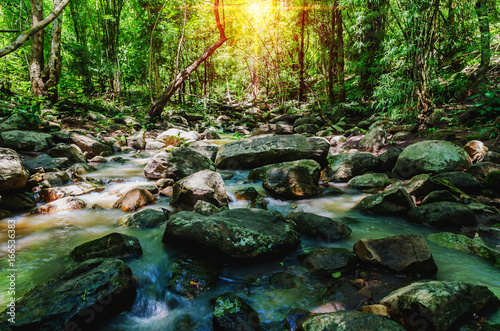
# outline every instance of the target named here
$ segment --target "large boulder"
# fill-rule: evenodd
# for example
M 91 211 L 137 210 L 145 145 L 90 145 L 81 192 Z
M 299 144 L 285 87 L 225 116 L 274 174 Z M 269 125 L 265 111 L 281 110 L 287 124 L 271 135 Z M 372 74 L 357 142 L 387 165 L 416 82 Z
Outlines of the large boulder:
M 330 277 L 333 273 L 338 272 L 344 274 L 352 271 L 356 267 L 357 259 L 353 252 L 343 248 L 314 248 L 306 251 L 306 252 L 299 254 L 298 258 L 304 268 L 306 268 L 311 274 L 319 276 Z
M 460 282 L 426 281 L 428 282 L 417 282 L 397 290 L 393 292 L 381 300 L 380 303 L 388 307 L 390 315 L 393 319 L 401 321 L 407 330 L 447 330 L 462 316 L 478 312 L 485 308 L 499 307 L 500 301 L 487 287 Z
M 325 140 L 321 138 L 307 138 L 301 135 L 274 136 L 262 136 L 230 143 L 226 144 L 219 149 L 215 162 L 215 164 L 218 168 L 235 169 L 250 169 L 269 164 L 304 159 L 313 159 L 322 165 L 326 165 L 326 158 L 329 148 L 329 143 Z
M 202 293 L 214 287 L 218 279 L 218 271 L 214 264 L 205 261 L 189 258 L 179 258 L 169 267 L 170 278 L 168 282 L 168 289 L 182 296 L 190 298 Z
M 263 124 L 252 133 L 253 136 L 256 136 L 268 134 L 285 135 L 294 133 L 294 130 L 293 126 L 286 124 L 276 123 L 278 124 Z
M 307 159 L 302 159 L 304 160 L 299 160 L 267 165 L 256 168 L 250 171 L 249 176 L 248 174 L 248 179 L 255 180 L 262 180 L 263 175 L 270 169 L 275 168 L 279 166 L 288 167 L 294 167 L 299 166 L 307 169 L 310 175 L 316 183 L 318 182 L 321 172 L 321 167 L 319 163 L 313 160 Z
M 24 128 L 28 128 L 30 125 L 29 123 L 23 115 L 24 114 L 18 113 L 14 113 L 6 120 L 0 123 L 0 130 L 1 132 L 11 130 L 19 130 Z
M 46 150 L 50 147 L 53 146 L 52 137 L 50 134 L 39 132 L 34 131 L 13 130 L 0 133 L 1 138 L 0 141 L 4 140 L 3 141 L 3 147 L 11 148 L 17 151 L 42 151 Z
M 323 174 L 322 180 L 332 182 L 346 182 L 353 178 L 353 177 L 377 170 L 380 164 L 379 159 L 370 153 L 354 153 L 350 154 L 339 154 L 329 157 L 329 166 Z
M 102 185 L 89 182 L 80 182 L 82 183 L 73 184 L 65 186 L 55 187 L 51 187 L 43 189 L 39 192 L 40 196 L 47 202 L 51 202 L 65 197 L 72 196 L 77 196 L 87 194 L 93 192 L 99 192 L 105 189 Z
M 400 188 L 405 190 L 409 194 L 413 195 L 417 197 L 422 197 L 434 190 L 436 185 L 429 174 L 421 174 L 415 176 L 408 180 L 401 181 L 397 181 L 390 185 L 385 188 L 385 191 L 388 191 Z
M 348 225 L 330 218 L 310 213 L 300 212 L 296 212 L 287 215 L 285 218 L 292 221 L 296 224 L 296 228 L 299 233 L 306 236 L 312 237 L 329 242 L 329 241 L 342 239 L 350 235 L 352 231 Z
M 128 214 L 123 217 L 116 222 L 120 225 L 126 225 L 130 227 L 147 228 L 152 228 L 163 222 L 167 221 L 167 217 L 164 211 L 151 209 L 147 209 L 134 213 Z
M 70 255 L 75 261 L 83 261 L 96 258 L 113 258 L 122 259 L 141 256 L 142 254 L 142 248 L 139 241 L 136 237 L 126 235 L 118 233 L 112 233 L 105 236 L 82 244 L 74 248 Z
M 71 330 L 87 330 L 94 329 L 101 323 L 108 320 L 124 311 L 130 310 L 136 297 L 136 287 L 131 269 L 121 261 L 116 259 L 105 259 L 100 258 L 85 261 L 77 266 L 66 270 L 58 274 L 46 282 L 36 286 L 27 292 L 21 299 L 16 302 L 16 328 L 27 330 L 52 330 L 56 331 Z
M 0 191 L 20 189 L 24 188 L 26 186 L 29 175 L 28 171 L 24 167 L 18 155 L 14 150 L 7 148 L 0 148 Z
M 87 158 L 91 158 L 97 156 L 108 156 L 114 153 L 113 152 L 112 147 L 93 138 L 88 136 L 75 133 L 71 135 L 72 142 L 78 146 L 83 152 L 87 154 Z
M 205 216 L 192 212 L 183 211 L 173 215 L 168 221 L 162 240 L 166 245 L 172 243 L 186 247 L 197 248 L 203 253 L 212 253 L 216 257 L 225 260 L 243 260 L 271 256 L 281 256 L 287 254 L 300 243 L 300 238 L 295 229 L 295 224 L 285 219 L 279 212 L 275 212 L 257 209 L 249 209 L 243 208 L 222 211 L 210 216 Z
M 477 224 L 475 214 L 471 209 L 464 205 L 459 203 L 445 201 L 443 202 L 437 202 L 426 204 L 416 208 L 413 208 L 408 214 L 409 220 L 415 223 L 428 225 L 436 227 L 455 228 L 459 228 L 463 226 L 474 226 Z
M 189 145 L 189 148 L 203 155 L 211 160 L 212 162 L 215 161 L 218 149 L 221 147 L 217 145 L 206 141 L 196 141 Z
M 153 194 L 151 194 L 148 190 L 141 188 L 133 188 L 125 193 L 125 195 L 118 200 L 113 204 L 113 208 L 117 208 L 121 209 L 126 212 L 133 212 L 147 205 L 155 203 L 156 200 Z
M 46 154 L 41 154 L 36 157 L 31 159 L 23 159 L 22 162 L 23 164 L 30 173 L 33 174 L 40 171 L 49 172 L 58 171 L 64 168 L 68 165 L 68 158 L 64 157 L 60 157 L 56 158 L 50 156 Z
M 49 203 L 42 205 L 37 208 L 36 213 L 40 214 L 44 214 L 54 212 L 72 210 L 78 210 L 86 208 L 86 202 L 82 200 L 75 197 L 65 197 Z
M 193 142 L 199 140 L 201 137 L 201 135 L 195 131 L 185 131 L 180 129 L 172 128 L 163 132 L 157 136 L 156 140 L 163 143 L 167 146 L 171 145 L 174 146 L 178 145 L 183 142 Z
M 295 165 L 290 162 L 283 163 L 277 164 L 266 169 L 262 176 L 262 186 L 273 195 L 276 197 L 284 199 L 298 199 L 312 197 L 318 193 L 318 180 L 319 174 L 313 177 L 308 167 L 305 167 L 299 164 Z M 310 160 L 316 164 L 315 170 L 320 167 L 316 161 Z
M 382 153 L 379 157 L 381 168 L 385 171 L 391 171 L 394 167 L 396 163 L 399 156 L 403 150 L 402 148 L 397 147 L 393 147 Z
M 195 205 L 198 200 L 203 200 L 212 204 L 219 208 L 228 205 L 229 199 L 226 193 L 224 181 L 219 173 L 209 170 L 202 170 L 182 179 L 173 186 L 173 193 L 171 203 L 172 206 L 180 210 L 187 210 L 192 211 Z
M 143 150 L 145 149 L 146 141 L 146 132 L 141 130 L 142 131 L 139 131 L 135 132 L 126 139 L 127 140 L 127 144 L 128 146 L 138 150 Z
M 364 198 L 354 207 L 363 212 L 371 214 L 387 214 L 391 215 L 396 214 L 403 214 L 411 210 L 415 205 L 414 201 L 408 193 L 403 189 L 397 188 L 380 193 L 371 195 Z
M 263 330 L 260 326 L 259 314 L 239 297 L 231 293 L 225 293 L 212 299 L 213 311 L 213 327 L 214 331 L 226 331 L 243 330 L 247 331 L 258 330 Z
M 433 275 L 437 273 L 438 269 L 435 263 L 431 252 L 423 236 L 421 235 L 398 235 L 381 239 L 362 239 L 355 243 L 353 248 L 354 252 L 360 260 L 369 264 L 386 268 L 397 273 L 429 275 Z
M 459 146 L 447 141 L 431 140 L 416 143 L 405 148 L 398 158 L 398 160 L 393 170 L 393 173 L 404 178 L 409 178 L 419 174 L 426 173 L 436 174 L 446 172 L 454 171 L 460 168 L 467 169 L 471 164 L 471 160 L 465 151 Z
M 443 232 L 441 233 L 433 233 L 428 235 L 428 240 L 437 244 L 443 247 L 455 249 L 474 254 L 489 260 L 499 265 L 500 265 L 500 252 L 486 245 L 482 238 L 478 237 L 473 238 L 469 238 L 466 236 L 449 232 Z
M 187 147 L 176 148 L 172 153 L 159 153 L 152 158 L 145 167 L 144 172 L 145 176 L 149 179 L 170 178 L 176 181 L 200 171 L 207 169 L 210 170 L 215 170 L 213 162 L 205 156 Z
M 331 313 L 313 314 L 303 322 L 298 330 L 309 331 L 329 330 L 344 331 L 371 330 L 398 331 L 404 331 L 404 328 L 395 322 L 381 316 L 373 314 L 356 311 L 336 311 Z
M 370 152 L 377 152 L 384 146 L 386 139 L 387 134 L 383 128 L 379 127 L 376 127 L 371 130 L 359 141 L 359 145 L 358 149 L 361 151 Z
M 387 175 L 383 173 L 370 173 L 362 175 L 354 177 L 350 180 L 347 185 L 352 188 L 357 189 L 365 189 L 380 188 L 384 187 L 388 179 Z
M 442 173 L 431 177 L 433 181 L 446 187 L 449 187 L 448 183 L 467 193 L 477 193 L 481 188 L 481 184 L 479 180 L 469 173 L 465 172 L 445 172 L 447 173 Z
M 48 150 L 47 154 L 52 157 L 57 158 L 63 158 L 61 157 L 67 158 L 70 164 L 81 163 L 86 163 L 87 161 L 85 156 L 81 150 L 77 145 L 73 144 L 69 145 L 61 143 Z

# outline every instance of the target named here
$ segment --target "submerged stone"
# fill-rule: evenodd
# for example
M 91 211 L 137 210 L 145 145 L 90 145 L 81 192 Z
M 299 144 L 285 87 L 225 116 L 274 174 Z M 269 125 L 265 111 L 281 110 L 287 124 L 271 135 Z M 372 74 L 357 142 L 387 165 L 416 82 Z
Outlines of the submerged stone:
M 121 259 L 135 257 L 142 255 L 142 248 L 137 238 L 135 237 L 117 233 L 111 233 L 101 238 L 90 241 L 76 247 L 69 255 L 76 261 L 82 261 L 90 259 L 102 257 L 105 258 L 116 258 Z
M 226 293 L 212 299 L 213 309 L 213 327 L 214 331 L 255 330 L 262 330 L 260 324 L 259 314 L 239 297 L 230 293 Z

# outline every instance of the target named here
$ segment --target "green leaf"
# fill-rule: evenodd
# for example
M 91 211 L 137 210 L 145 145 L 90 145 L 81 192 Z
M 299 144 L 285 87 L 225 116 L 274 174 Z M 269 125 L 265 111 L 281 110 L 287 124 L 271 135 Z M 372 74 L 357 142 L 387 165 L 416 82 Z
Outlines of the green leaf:
M 492 92 L 489 92 L 485 93 L 485 96 L 489 98 L 494 98 L 496 94 L 497 93 Z
M 341 277 L 341 273 L 340 272 L 336 272 L 332 274 L 332 277 L 336 279 Z

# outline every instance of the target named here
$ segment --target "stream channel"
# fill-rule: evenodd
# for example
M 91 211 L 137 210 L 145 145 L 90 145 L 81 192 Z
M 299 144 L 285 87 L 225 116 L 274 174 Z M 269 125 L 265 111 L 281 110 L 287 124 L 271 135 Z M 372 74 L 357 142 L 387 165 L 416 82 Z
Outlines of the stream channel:
M 144 229 L 119 226 L 115 223 L 126 213 L 110 207 L 119 198 L 116 192 L 147 181 L 143 173 L 144 166 L 157 151 L 144 151 L 140 153 L 121 154 L 125 163 L 110 162 L 98 165 L 98 171 L 83 175 L 106 181 L 106 189 L 102 192 L 78 196 L 90 206 L 97 203 L 106 209 L 85 209 L 39 215 L 14 215 L 16 221 L 17 249 L 16 255 L 18 274 L 15 293 L 18 298 L 32 287 L 47 280 L 62 270 L 67 262 L 68 254 L 78 245 L 113 232 L 136 236 L 142 245 L 143 255 L 138 258 L 125 260 L 138 280 L 138 295 L 132 310 L 116 317 L 102 326 L 99 330 L 175 330 L 174 323 L 185 314 L 192 316 L 198 330 L 212 330 L 210 299 L 225 292 L 231 292 L 241 297 L 259 313 L 262 326 L 269 330 L 284 330 L 281 324 L 288 312 L 295 307 L 315 312 L 326 312 L 332 310 L 331 302 L 326 306 L 320 297 L 325 288 L 325 281 L 311 276 L 292 255 L 281 261 L 251 264 L 235 267 L 223 267 L 216 287 L 193 299 L 184 298 L 168 290 L 169 265 L 180 255 L 177 249 L 161 242 L 165 224 L 154 229 Z M 425 236 L 438 230 L 413 224 L 402 218 L 363 215 L 351 209 L 365 194 L 355 190 L 345 188 L 345 183 L 337 186 L 347 192 L 343 195 L 294 201 L 282 201 L 266 197 L 269 210 L 276 210 L 285 215 L 294 211 L 303 211 L 334 218 L 347 217 L 352 220 L 349 224 L 353 234 L 342 240 L 331 242 L 320 242 L 302 237 L 301 247 L 341 247 L 351 250 L 355 242 L 363 238 L 382 238 L 399 234 L 421 234 Z M 461 281 L 485 285 L 500 298 L 500 270 L 491 263 L 476 256 L 456 250 L 441 247 L 428 242 L 439 270 L 436 276 L 436 280 Z M 254 186 L 262 195 L 267 196 L 260 183 L 245 183 L 249 171 L 231 171 L 233 177 L 225 181 L 227 193 L 232 199 L 229 208 L 245 208 L 248 202 L 235 199 L 234 192 L 243 187 Z M 0 232 L 2 236 L 0 255 L 0 285 L 3 289 L 8 288 L 7 246 L 6 241 L 7 219 L 0 220 Z M 276 271 L 285 271 L 296 276 L 297 287 L 289 289 L 277 289 L 263 280 Z M 172 209 L 169 204 L 170 197 L 160 196 L 157 203 L 144 208 L 163 208 Z M 491 323 L 500 323 L 500 311 L 487 317 Z M 7 302 L 6 291 L 1 291 L 0 306 L 5 307 Z M 115 179 L 122 179 L 120 184 Z

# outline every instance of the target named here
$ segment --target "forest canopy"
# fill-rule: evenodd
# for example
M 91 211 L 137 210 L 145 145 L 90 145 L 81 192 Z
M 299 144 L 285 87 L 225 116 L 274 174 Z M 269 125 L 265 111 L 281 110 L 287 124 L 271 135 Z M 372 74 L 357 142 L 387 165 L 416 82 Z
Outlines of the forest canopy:
M 464 101 L 476 96 L 482 98 L 498 90 L 499 6 L 497 0 L 372 0 L 316 1 L 306 0 L 194 1 L 118 0 L 78 1 L 72 0 L 51 23 L 24 43 L 18 50 L 0 58 L 0 90 L 5 100 L 12 95 L 42 97 L 56 104 L 61 98 L 81 98 L 135 95 L 139 111 L 146 114 L 147 110 L 176 77 L 184 77 L 173 92 L 169 103 L 198 105 L 202 111 L 213 100 L 227 103 L 242 101 L 261 102 L 277 107 L 293 100 L 312 102 L 327 110 L 340 102 L 382 111 L 397 119 L 414 122 L 435 108 Z M 0 48 L 6 47 L 22 34 L 28 32 L 63 2 L 38 0 L 26 1 L 0 0 Z M 227 40 L 198 64 L 192 72 L 182 73 L 220 39 L 221 27 Z

